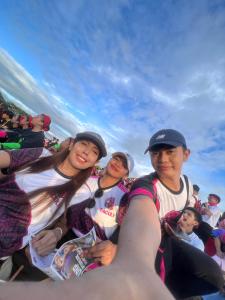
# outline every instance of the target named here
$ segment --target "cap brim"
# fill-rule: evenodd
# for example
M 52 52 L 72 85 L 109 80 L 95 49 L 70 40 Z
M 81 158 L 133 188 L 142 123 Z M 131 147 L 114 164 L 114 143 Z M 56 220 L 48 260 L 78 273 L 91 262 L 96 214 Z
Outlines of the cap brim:
M 97 146 L 100 151 L 100 155 L 101 157 L 105 157 L 107 156 L 107 152 L 105 147 L 102 143 L 102 142 L 98 140 L 98 139 L 91 135 L 83 133 L 79 134 L 77 134 L 77 138 L 78 140 L 85 139 L 86 139 L 92 142 Z
M 165 145 L 174 147 L 183 146 L 185 145 L 179 143 L 175 141 L 163 141 L 165 142 L 161 142 L 155 143 L 147 148 L 144 153 L 145 154 L 149 151 L 155 150 L 154 149 L 154 148 L 159 146 L 160 145 Z
M 102 157 L 106 157 L 107 155 L 106 149 L 105 148 L 101 142 L 97 139 L 96 139 L 93 137 L 87 137 L 87 139 L 91 141 L 100 149 L 101 155 Z

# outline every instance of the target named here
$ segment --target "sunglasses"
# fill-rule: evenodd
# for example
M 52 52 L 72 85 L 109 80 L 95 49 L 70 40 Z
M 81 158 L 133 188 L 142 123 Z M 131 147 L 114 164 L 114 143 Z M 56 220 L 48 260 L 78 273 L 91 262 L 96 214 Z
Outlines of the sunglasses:
M 99 198 L 103 196 L 104 192 L 104 190 L 100 188 L 99 188 L 95 191 L 94 196 L 95 197 L 89 198 L 89 201 L 87 205 L 87 208 L 92 208 L 94 207 L 96 203 L 95 198 Z

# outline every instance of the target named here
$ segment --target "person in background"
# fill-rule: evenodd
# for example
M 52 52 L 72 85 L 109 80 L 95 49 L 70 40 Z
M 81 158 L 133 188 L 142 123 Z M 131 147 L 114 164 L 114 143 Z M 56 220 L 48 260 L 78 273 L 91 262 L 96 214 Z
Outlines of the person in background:
M 193 184 L 193 197 L 195 200 L 194 208 L 195 207 L 199 212 L 201 209 L 201 201 L 199 197 L 200 188 L 197 184 Z
M 219 196 L 215 194 L 209 194 L 208 198 L 208 202 L 204 205 L 204 208 L 202 205 L 202 209 L 201 212 L 203 221 L 207 223 L 211 226 L 214 227 L 216 226 L 221 214 L 221 211 L 219 207 L 218 206 L 221 200 Z
M 19 119 L 19 126 L 22 130 L 30 128 L 29 127 L 32 119 L 31 115 L 30 117 L 26 115 L 21 115 Z
M 34 117 L 32 117 L 31 124 L 31 128 L 22 131 L 21 134 L 22 139 L 21 144 L 21 148 L 31 148 L 44 147 L 44 139 L 45 141 L 44 131 L 48 131 L 51 122 L 51 118 L 47 115 L 43 114 L 41 114 Z
M 201 215 L 195 208 L 191 207 L 186 207 L 183 211 L 177 223 L 176 234 L 176 236 L 180 237 L 182 240 L 195 247 L 202 251 L 204 251 L 204 244 L 202 240 L 194 233 L 194 229 L 200 225 L 202 221 L 202 219 Z
M 14 113 L 8 110 L 4 110 L 6 111 L 3 111 L 0 124 L 0 128 L 3 129 L 10 129 L 12 128 L 12 124 L 11 120 L 14 114 L 12 114 Z

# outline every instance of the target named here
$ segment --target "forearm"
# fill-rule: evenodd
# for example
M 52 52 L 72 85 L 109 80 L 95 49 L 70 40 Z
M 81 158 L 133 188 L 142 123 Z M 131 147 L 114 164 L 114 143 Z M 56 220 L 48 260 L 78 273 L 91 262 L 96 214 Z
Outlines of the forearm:
M 129 260 L 129 256 L 135 257 L 132 264 L 134 268 L 138 264 L 148 265 L 154 271 L 154 266 L 156 254 L 160 243 L 161 237 L 161 233 L 160 224 L 157 211 L 155 205 L 151 199 L 137 199 L 139 200 L 132 199 L 130 206 L 122 224 L 119 237 L 118 249 L 119 251 L 117 259 L 117 263 L 125 264 L 126 263 L 131 263 Z M 132 231 L 130 228 L 132 225 Z
M 221 252 L 221 243 L 219 238 L 214 238 L 214 242 L 216 250 L 216 252 Z

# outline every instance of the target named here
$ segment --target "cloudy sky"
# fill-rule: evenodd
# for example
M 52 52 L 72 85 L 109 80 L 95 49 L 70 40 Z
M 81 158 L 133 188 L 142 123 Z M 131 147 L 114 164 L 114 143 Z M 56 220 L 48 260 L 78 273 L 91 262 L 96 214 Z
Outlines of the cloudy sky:
M 20 105 L 32 114 L 44 112 L 52 116 L 53 123 L 51 127 L 52 132 L 61 139 L 86 129 L 100 132 L 105 139 L 110 153 L 117 150 L 126 150 L 134 156 L 136 163 L 135 170 L 132 175 L 142 175 L 151 172 L 149 157 L 143 154 L 151 135 L 161 128 L 170 128 L 179 129 L 185 136 L 192 152 L 189 162 L 185 164 L 184 172 L 201 187 L 201 197 L 204 201 L 208 193 L 218 193 L 224 200 L 223 208 L 225 209 L 225 0 L 165 0 L 148 0 L 144 1 L 126 0 L 104 0 L 22 1 L 2 0 L 0 6 L 0 88 L 6 97 Z

